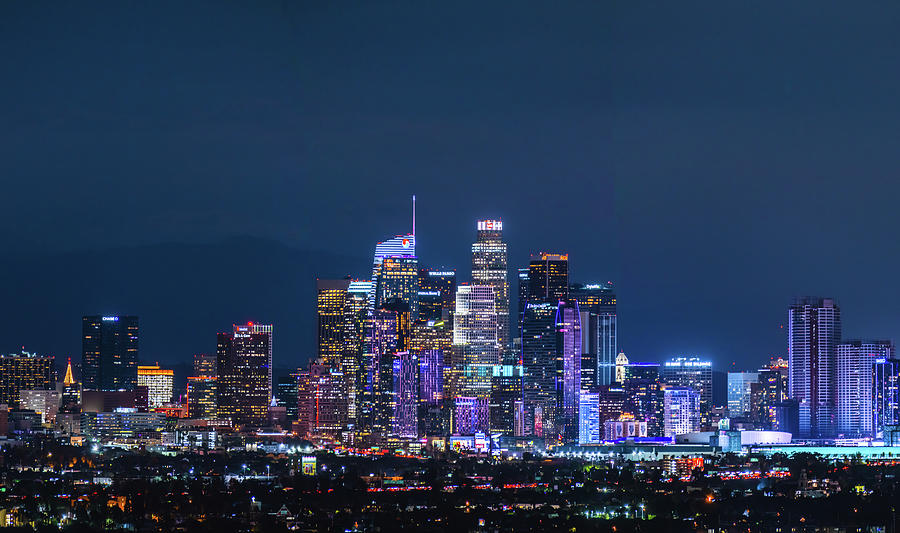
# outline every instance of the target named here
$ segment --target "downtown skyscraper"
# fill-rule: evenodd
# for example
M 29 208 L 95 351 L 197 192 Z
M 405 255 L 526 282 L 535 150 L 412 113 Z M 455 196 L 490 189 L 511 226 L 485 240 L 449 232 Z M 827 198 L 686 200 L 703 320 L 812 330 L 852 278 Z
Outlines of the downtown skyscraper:
M 453 350 L 451 378 L 451 390 L 456 407 L 454 411 L 455 417 L 453 428 L 456 433 L 467 434 L 490 431 L 489 422 L 489 405 L 494 367 L 500 364 L 499 324 L 494 287 L 485 285 L 462 285 L 457 288 L 456 311 L 453 332 Z M 465 406 L 466 412 L 464 416 L 456 416 L 462 412 L 461 406 Z M 477 409 L 478 413 L 467 412 L 471 409 Z M 465 419 L 469 423 L 463 423 L 460 419 Z
M 508 278 L 507 244 L 502 240 L 503 221 L 499 220 L 478 220 L 477 225 L 477 237 L 471 248 L 472 254 L 472 284 L 478 286 L 492 286 L 496 301 L 496 310 L 498 329 L 498 341 L 500 352 L 500 361 L 506 364 L 515 364 L 517 358 L 511 353 L 510 338 L 510 319 L 509 315 L 510 297 Z
M 82 320 L 82 381 L 84 390 L 103 390 L 107 391 L 124 390 L 134 391 L 137 385 L 138 341 L 138 317 L 134 316 L 84 316 Z
M 603 284 L 578 284 L 570 286 L 570 296 L 578 302 L 582 326 L 582 381 L 585 388 L 613 384 L 615 380 L 615 360 L 618 353 L 617 332 L 616 297 L 610 282 Z
M 789 308 L 788 321 L 789 397 L 799 402 L 799 431 L 802 438 L 830 438 L 835 436 L 837 431 L 836 409 L 837 395 L 837 346 L 841 340 L 841 316 L 840 309 L 832 298 L 804 297 L 796 300 Z
M 217 337 L 217 408 L 219 418 L 230 419 L 234 426 L 260 427 L 266 424 L 271 394 L 271 349 L 272 325 L 257 325 L 252 323 L 245 325 L 234 325 L 232 333 L 219 333 Z
M 840 436 L 854 438 L 875 436 L 876 429 L 873 411 L 876 402 L 872 394 L 876 394 L 873 379 L 873 369 L 877 362 L 894 359 L 895 348 L 892 341 L 886 340 L 865 341 L 861 340 L 847 340 L 838 344 L 836 352 L 837 432 Z

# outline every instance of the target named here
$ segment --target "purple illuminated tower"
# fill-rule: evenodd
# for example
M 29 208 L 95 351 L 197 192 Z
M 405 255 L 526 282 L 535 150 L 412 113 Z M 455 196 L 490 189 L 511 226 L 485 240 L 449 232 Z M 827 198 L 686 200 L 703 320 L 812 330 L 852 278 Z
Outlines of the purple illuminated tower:
M 392 422 L 392 434 L 402 438 L 416 438 L 418 434 L 417 414 L 418 402 L 418 358 L 407 350 L 396 354 L 393 363 L 394 399 Z
M 557 347 L 557 402 L 559 407 L 557 423 L 558 432 L 562 435 L 566 441 L 572 441 L 578 438 L 579 422 L 578 410 L 581 387 L 581 328 L 580 315 L 577 302 L 573 300 L 559 302 L 556 315 Z

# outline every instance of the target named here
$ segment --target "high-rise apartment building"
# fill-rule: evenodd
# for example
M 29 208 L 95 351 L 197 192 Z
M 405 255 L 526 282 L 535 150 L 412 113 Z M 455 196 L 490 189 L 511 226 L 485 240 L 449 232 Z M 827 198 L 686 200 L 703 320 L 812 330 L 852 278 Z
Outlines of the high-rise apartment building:
M 137 366 L 137 387 L 147 387 L 148 401 L 149 407 L 154 408 L 170 402 L 173 394 L 174 372 L 172 369 L 164 369 L 157 365 Z
M 134 316 L 98 316 L 84 316 L 82 326 L 82 381 L 84 390 L 134 390 L 137 385 L 138 338 L 138 318 Z
M 270 399 L 271 351 L 272 326 L 257 328 L 252 324 L 234 326 L 232 333 L 219 333 L 217 340 L 217 407 L 220 418 L 230 419 L 233 425 L 259 427 L 267 423 Z
M 846 437 L 873 437 L 875 432 L 873 409 L 873 368 L 878 360 L 893 359 L 895 350 L 893 342 L 886 340 L 870 341 L 852 340 L 839 343 L 836 350 L 837 397 L 837 434 Z
M 822 438 L 835 437 L 837 430 L 836 410 L 837 396 L 837 347 L 841 339 L 841 312 L 833 298 L 804 297 L 796 300 L 789 308 L 788 323 L 789 397 L 799 402 L 799 431 L 801 437 Z
M 502 239 L 503 224 L 501 220 L 478 220 L 477 225 L 477 237 L 471 248 L 472 254 L 472 283 L 476 286 L 487 286 L 492 287 L 496 302 L 495 306 L 498 326 L 498 342 L 500 349 L 500 359 L 503 364 L 515 364 L 517 358 L 511 353 L 510 334 L 510 295 L 508 279 L 508 269 L 507 246 Z
M 36 354 L 23 351 L 17 354 L 0 355 L 0 404 L 18 404 L 21 390 L 46 390 L 53 389 L 55 385 L 53 370 L 53 356 L 40 356 Z
M 701 393 L 693 388 L 665 388 L 664 393 L 664 422 L 663 426 L 664 436 L 668 438 L 673 438 L 677 435 L 698 431 L 700 427 L 700 401 Z

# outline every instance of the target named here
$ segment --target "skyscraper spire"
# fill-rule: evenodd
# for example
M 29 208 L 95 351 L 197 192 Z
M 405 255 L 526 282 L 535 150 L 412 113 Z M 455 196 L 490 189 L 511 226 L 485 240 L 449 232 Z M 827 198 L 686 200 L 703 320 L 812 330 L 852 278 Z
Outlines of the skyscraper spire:
M 71 358 L 68 358 L 67 367 L 63 383 L 66 386 L 71 386 L 74 382 L 71 363 Z
M 416 231 L 415 225 L 416 213 L 415 204 L 416 198 L 414 194 L 412 196 L 412 235 L 415 236 L 415 229 Z

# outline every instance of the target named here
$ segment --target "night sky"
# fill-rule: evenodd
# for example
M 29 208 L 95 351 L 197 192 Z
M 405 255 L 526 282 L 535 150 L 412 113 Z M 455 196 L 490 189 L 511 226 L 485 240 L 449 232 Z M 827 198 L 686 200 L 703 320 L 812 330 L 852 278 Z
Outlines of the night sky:
M 190 2 L 35 3 L 22 1 L 0 4 L 0 237 L 4 251 L 0 269 L 0 353 L 26 349 L 78 358 L 81 314 L 137 314 L 142 318 L 141 360 L 186 363 L 194 352 L 215 350 L 215 333 L 248 319 L 275 323 L 275 365 L 294 368 L 314 353 L 314 277 L 369 276 L 374 242 L 410 229 L 409 195 L 417 194 L 419 257 L 424 265 L 454 267 L 467 279 L 476 218 L 502 217 L 512 270 L 525 265 L 532 250 L 569 252 L 573 281 L 614 281 L 619 297 L 619 344 L 633 360 L 653 361 L 680 354 L 700 354 L 725 367 L 752 368 L 787 349 L 783 325 L 791 298 L 805 294 L 834 295 L 843 309 L 845 337 L 900 337 L 898 170 L 900 161 L 900 4 L 892 2 L 359 2 L 210 3 Z

